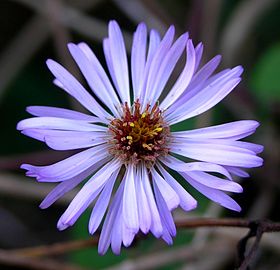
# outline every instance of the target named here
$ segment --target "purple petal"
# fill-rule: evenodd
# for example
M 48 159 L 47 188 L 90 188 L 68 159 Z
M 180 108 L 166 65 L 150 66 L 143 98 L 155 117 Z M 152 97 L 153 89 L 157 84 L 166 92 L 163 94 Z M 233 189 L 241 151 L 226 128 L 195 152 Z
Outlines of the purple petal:
M 54 107 L 44 106 L 30 106 L 26 108 L 27 112 L 35 116 L 39 116 L 63 118 L 75 120 L 80 120 L 89 122 L 93 123 L 100 122 L 100 118 L 96 117 L 79 112 L 67 109 Z
M 255 153 L 249 150 L 235 146 L 228 145 L 224 145 L 217 143 L 190 142 L 189 142 L 187 142 L 180 147 L 178 144 L 170 144 L 170 151 L 174 153 L 188 157 L 194 159 L 212 163 L 216 163 L 222 165 L 252 168 L 250 167 L 257 167 L 261 166 L 263 162 L 262 158 L 255 155 Z
M 122 222 L 122 239 L 124 240 L 122 240 L 125 247 L 126 247 L 130 246 L 136 234 L 135 232 L 126 226 L 125 222 Z
M 236 136 L 242 136 L 238 139 L 243 138 L 243 137 L 246 133 L 250 132 L 254 132 L 259 125 L 260 124 L 256 121 L 252 120 L 240 120 L 242 121 L 237 121 L 219 125 L 191 130 L 175 132 L 172 132 L 172 136 L 176 137 L 174 138 L 181 137 L 185 138 L 202 139 L 230 139 L 234 138 L 234 140 Z
M 226 208 L 236 211 L 240 212 L 241 211 L 241 207 L 231 198 L 228 195 L 223 192 L 219 190 L 210 188 L 203 185 L 195 181 L 190 177 L 185 174 L 186 173 L 181 173 L 182 176 L 196 189 L 201 193 L 211 200 L 221 205 Z
M 180 185 L 164 168 L 159 164 L 157 164 L 157 166 L 162 174 L 164 178 L 168 183 L 174 190 L 176 192 L 180 199 L 180 205 L 185 211 L 189 211 L 197 207 L 197 201 Z
M 162 192 L 160 191 L 158 186 L 154 180 L 153 182 L 155 194 L 156 199 L 159 211 L 161 217 L 162 223 L 167 229 L 170 235 L 174 237 L 176 234 L 176 229 L 172 215 L 167 205 L 165 200 L 162 195 Z
M 176 101 L 179 96 L 183 93 L 188 86 L 192 78 L 194 72 L 196 60 L 195 57 L 195 50 L 194 48 L 191 40 L 188 40 L 186 50 L 187 58 L 185 66 L 183 70 L 172 89 L 171 89 L 166 97 L 160 105 L 161 108 L 165 110 L 172 104 Z
M 122 181 L 116 193 L 110 206 L 107 214 L 102 228 L 98 245 L 98 253 L 102 255 L 104 255 L 108 249 L 110 245 L 112 230 L 118 211 L 119 208 L 122 203 L 124 186 L 124 182 Z
M 108 158 L 106 158 L 98 162 L 75 177 L 71 178 L 66 181 L 62 182 L 55 187 L 46 197 L 40 204 L 40 208 L 44 209 L 47 208 L 60 198 L 69 191 L 71 190 L 82 182 L 87 177 L 95 172 L 96 170 L 107 162 L 108 162 Z
M 128 72 L 128 67 L 125 46 L 122 34 L 120 29 L 116 21 L 109 21 L 109 38 L 104 40 L 104 52 L 107 64 L 113 81 L 123 103 L 126 102 L 130 103 L 130 94 Z
M 101 119 L 108 122 L 109 121 L 105 119 L 111 117 L 96 101 L 84 88 L 66 69 L 56 62 L 52 60 L 48 59 L 46 63 L 47 63 L 48 67 L 53 74 L 57 79 L 63 86 L 63 88 L 65 91 L 76 99 L 86 108 Z
M 195 172 L 185 172 L 185 175 L 190 177 L 201 184 L 211 188 L 217 189 L 225 191 L 229 191 L 239 193 L 243 192 L 243 190 L 241 186 L 237 183 L 214 176 L 204 172 L 193 171 Z
M 175 32 L 175 30 L 174 26 L 171 26 L 166 33 L 163 39 L 159 45 L 155 53 L 154 54 L 147 76 L 147 81 L 145 93 L 145 97 L 143 99 L 143 106 L 144 108 L 147 103 L 150 103 L 151 99 L 151 94 L 153 91 L 155 84 L 155 78 L 157 78 L 160 67 L 162 64 L 164 57 L 167 53 L 169 50 L 173 40 Z
M 108 180 L 97 201 L 96 202 L 91 214 L 89 222 L 89 230 L 90 234 L 94 234 L 97 229 L 99 226 L 102 220 L 109 203 L 116 178 L 119 171 L 119 170 L 115 172 L 114 172 Z
M 169 245 L 173 245 L 173 240 L 170 234 L 165 226 L 164 225 L 163 230 L 162 239 Z
M 19 130 L 30 129 L 55 129 L 62 130 L 83 131 L 101 131 L 105 132 L 109 129 L 108 128 L 103 126 L 92 124 L 85 121 L 60 118 L 52 117 L 36 117 L 32 118 L 24 119 L 17 124 L 17 129 Z
M 237 66 L 236 68 L 228 72 L 226 76 L 217 78 L 215 81 L 209 84 L 189 99 L 185 97 L 182 98 L 183 105 L 173 112 L 173 118 L 170 114 L 166 116 L 166 121 L 171 125 L 187 119 L 200 114 L 211 108 L 221 101 L 225 96 L 229 94 L 232 90 L 241 80 L 236 74 L 239 73 L 242 68 Z
M 179 37 L 176 41 L 168 51 L 162 51 L 162 55 L 159 56 L 163 58 L 158 66 L 151 66 L 150 72 L 156 74 L 154 78 L 149 76 L 147 83 L 147 93 L 149 93 L 149 99 L 152 105 L 157 101 L 163 90 L 177 62 L 181 56 L 183 52 L 187 42 L 188 38 L 188 34 L 186 33 Z M 152 68 L 157 68 L 156 73 Z
M 240 152 L 241 151 L 245 153 L 249 152 L 257 154 L 262 152 L 264 148 L 262 145 L 246 142 L 241 141 L 237 141 L 229 139 L 201 139 L 195 140 L 197 139 L 181 138 L 174 138 L 172 143 L 181 144 L 197 144 L 195 143 L 207 144 L 226 145 L 240 148 Z
M 201 90 L 204 85 L 206 86 L 208 85 L 204 83 L 210 77 L 217 67 L 220 62 L 221 58 L 220 55 L 216 56 L 207 63 L 193 76 L 191 81 L 188 86 L 185 90 L 180 99 L 179 99 L 172 105 L 170 107 L 166 112 L 166 114 L 168 114 L 175 110 L 184 104 L 185 100 L 189 99 L 195 95 Z M 198 62 L 197 58 L 196 60 L 196 64 Z
M 60 137 L 68 137 L 73 135 L 75 137 L 79 136 L 84 137 L 93 137 L 94 135 L 94 138 L 99 139 L 106 138 L 107 134 L 103 132 L 97 131 L 76 131 L 66 130 L 68 131 L 63 130 L 43 129 L 29 128 L 31 129 L 26 129 L 21 132 L 23 134 L 30 137 L 40 141 L 45 142 L 46 136 L 55 137 L 53 138 Z
M 136 196 L 135 185 L 135 168 L 130 164 L 129 163 L 126 174 L 123 180 L 125 183 L 124 189 L 123 206 L 123 212 L 124 220 L 126 227 L 135 233 L 138 232 L 139 228 L 138 212 Z
M 97 173 L 90 178 L 90 179 L 82 188 L 72 201 L 64 213 L 59 220 L 57 225 L 60 230 L 67 228 L 68 226 L 72 226 L 89 205 L 98 195 L 112 174 L 116 171 L 118 172 L 120 169 L 120 162 L 116 160 L 113 160 L 97 171 Z
M 95 66 L 91 64 L 90 60 L 88 58 L 80 48 L 76 45 L 72 43 L 68 43 L 68 48 L 71 54 L 75 61 L 78 65 L 87 82 L 93 91 L 104 104 L 112 111 L 115 116 L 119 116 L 119 114 L 116 108 L 119 104 L 119 102 L 116 104 L 113 103 L 113 99 L 112 98 L 108 92 L 107 89 L 95 68 Z
M 35 166 L 27 164 L 24 164 L 20 167 L 29 171 L 26 173 L 30 176 L 36 177 L 38 181 L 45 182 L 58 182 L 67 180 L 79 174 L 85 170 L 92 166 L 99 161 L 107 157 L 108 157 L 107 148 L 102 145 L 101 146 L 97 146 L 93 148 L 88 149 L 72 156 L 56 163 L 48 166 Z
M 140 23 L 137 28 L 136 32 L 134 34 L 133 38 L 133 42 L 131 52 L 131 71 L 133 90 L 134 96 L 134 100 L 135 100 L 140 97 L 141 84 L 142 85 L 143 84 L 145 72 L 146 56 L 147 31 L 146 25 L 144 23 Z
M 195 60 L 196 58 L 195 67 L 195 72 L 196 72 L 198 68 L 203 54 L 203 50 L 204 48 L 202 43 L 201 42 L 196 46 L 195 51 Z
M 231 176 L 227 170 L 224 167 L 217 164 L 202 162 L 189 162 L 187 163 L 180 160 L 171 156 L 172 155 L 169 155 L 163 158 L 160 158 L 160 161 L 175 171 L 187 172 L 190 171 L 198 171 L 213 172 L 221 174 L 225 176 L 229 179 L 232 180 Z
M 107 75 L 105 71 L 97 58 L 93 52 L 89 47 L 87 44 L 82 42 L 78 44 L 78 47 L 85 53 L 89 60 L 92 66 L 98 74 L 104 85 L 106 90 L 108 93 L 110 98 L 111 98 L 114 105 L 118 106 L 120 103 L 119 99 Z M 100 91 L 98 91 L 98 94 L 102 95 L 104 93 L 100 93 Z
M 51 148 L 55 150 L 69 150 L 85 148 L 96 146 L 102 144 L 107 143 L 107 140 L 103 137 L 105 136 L 96 136 L 96 133 L 92 133 L 90 136 L 86 136 L 90 134 L 82 132 L 81 132 L 68 132 L 71 133 L 67 136 L 62 136 L 62 134 L 56 135 L 48 135 L 44 138 L 47 145 Z
M 143 165 L 141 169 L 142 170 L 143 188 L 144 186 L 145 193 L 147 197 L 147 200 L 149 204 L 152 220 L 151 228 L 150 229 L 152 233 L 153 233 L 155 237 L 159 238 L 162 234 L 163 229 L 162 226 L 159 214 L 156 203 L 154 197 L 147 171 L 147 170 Z
M 151 226 L 151 221 L 152 219 L 150 210 L 147 198 L 144 189 L 143 185 L 143 181 L 141 175 L 140 169 L 137 169 L 136 177 L 135 182 L 135 187 L 137 191 L 136 196 L 137 194 L 137 203 L 139 219 L 139 226 L 142 232 L 147 234 Z
M 180 203 L 180 199 L 177 194 L 167 182 L 158 174 L 154 168 L 151 168 L 151 171 L 153 179 L 155 182 L 165 201 L 167 205 L 167 206 L 170 211 L 178 207 L 179 203 Z
M 111 247 L 114 254 L 119 255 L 121 250 L 122 238 L 122 232 L 123 220 L 122 209 L 121 205 L 120 205 L 115 218 L 114 224 L 112 228 L 111 239 Z
M 144 104 L 144 100 L 146 93 L 146 88 L 147 80 L 149 73 L 152 61 L 159 46 L 161 40 L 160 37 L 159 33 L 156 30 L 152 29 L 150 33 L 149 44 L 148 52 L 147 57 L 146 65 L 145 66 L 143 82 L 141 83 L 139 91 L 140 97 L 140 103 L 143 104 Z
M 237 176 L 247 178 L 245 177 L 250 177 L 249 173 L 248 173 L 245 171 L 241 169 L 236 167 L 226 166 L 225 166 L 228 171 L 233 174 Z

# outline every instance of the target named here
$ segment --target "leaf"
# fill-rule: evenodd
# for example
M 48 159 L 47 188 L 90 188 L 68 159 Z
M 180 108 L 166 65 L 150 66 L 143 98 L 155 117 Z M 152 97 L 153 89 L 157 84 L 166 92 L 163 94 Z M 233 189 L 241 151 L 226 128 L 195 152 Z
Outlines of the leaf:
M 279 70 L 280 66 L 280 44 L 276 44 L 267 50 L 260 58 L 257 62 L 254 70 L 253 70 L 250 82 L 251 89 L 259 102 L 265 106 L 270 104 L 276 101 L 280 101 L 280 74 Z

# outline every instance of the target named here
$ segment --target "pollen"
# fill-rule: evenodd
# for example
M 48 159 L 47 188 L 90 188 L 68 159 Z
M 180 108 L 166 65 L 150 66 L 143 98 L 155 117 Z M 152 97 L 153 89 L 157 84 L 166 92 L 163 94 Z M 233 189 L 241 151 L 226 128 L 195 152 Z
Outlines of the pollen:
M 123 112 L 121 117 L 112 120 L 109 126 L 109 131 L 113 138 L 110 142 L 110 153 L 123 160 L 124 164 L 131 162 L 135 164 L 141 161 L 148 163 L 145 165 L 153 164 L 159 156 L 165 155 L 169 152 L 168 145 L 170 135 L 170 131 L 169 127 L 164 120 L 162 113 L 157 104 L 152 107 L 148 104 L 143 109 L 138 99 L 130 108 L 126 102 L 122 108 Z

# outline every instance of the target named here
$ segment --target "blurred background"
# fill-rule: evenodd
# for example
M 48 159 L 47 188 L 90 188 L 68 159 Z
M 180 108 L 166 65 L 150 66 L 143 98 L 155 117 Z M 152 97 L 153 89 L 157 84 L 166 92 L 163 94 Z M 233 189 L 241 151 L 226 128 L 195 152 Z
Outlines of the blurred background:
M 188 30 L 195 44 L 202 41 L 205 47 L 203 61 L 205 62 L 217 54 L 222 54 L 223 58 L 221 68 L 242 65 L 245 69 L 242 83 L 220 104 L 210 111 L 180 124 L 186 128 L 191 128 L 223 123 L 241 119 L 257 119 L 262 125 L 249 140 L 265 145 L 265 151 L 261 155 L 265 160 L 265 166 L 250 171 L 251 177 L 242 181 L 244 193 L 233 196 L 243 208 L 242 213 L 234 213 L 221 208 L 190 188 L 190 192 L 197 198 L 199 205 L 195 211 L 184 213 L 179 210 L 174 212 L 175 220 L 184 220 L 191 217 L 225 217 L 279 220 L 280 188 L 279 174 L 280 148 L 279 136 L 280 124 L 280 1 L 276 0 L 90 0 L 1 0 L 0 4 L 0 110 L 1 120 L 0 177 L 0 269 L 166 269 L 205 270 L 234 269 L 236 257 L 236 243 L 247 233 L 246 229 L 209 228 L 192 230 L 188 229 L 179 229 L 172 248 L 149 235 L 136 240 L 131 248 L 123 250 L 120 256 L 116 256 L 109 252 L 104 256 L 99 256 L 95 246 L 40 259 L 42 266 L 9 266 L 3 264 L 1 251 L 89 238 L 87 227 L 89 213 L 85 213 L 75 226 L 63 232 L 56 230 L 56 222 L 76 192 L 71 192 L 47 210 L 40 210 L 38 206 L 40 202 L 53 187 L 48 184 L 39 184 L 33 179 L 25 177 L 23 171 L 18 168 L 22 162 L 43 165 L 50 164 L 69 156 L 71 152 L 52 151 L 43 144 L 20 134 L 15 128 L 18 121 L 28 116 L 24 108 L 29 105 L 44 105 L 80 109 L 78 104 L 52 84 L 52 76 L 45 66 L 46 59 L 53 58 L 64 65 L 82 81 L 83 79 L 67 51 L 66 45 L 69 41 L 78 42 L 85 41 L 92 47 L 103 64 L 104 58 L 102 51 L 102 39 L 107 36 L 107 24 L 109 20 L 116 19 L 122 28 L 129 48 L 134 30 L 139 22 L 145 21 L 149 28 L 156 28 L 163 34 L 170 24 L 175 24 L 177 36 Z M 280 269 L 280 233 L 264 235 L 251 269 Z

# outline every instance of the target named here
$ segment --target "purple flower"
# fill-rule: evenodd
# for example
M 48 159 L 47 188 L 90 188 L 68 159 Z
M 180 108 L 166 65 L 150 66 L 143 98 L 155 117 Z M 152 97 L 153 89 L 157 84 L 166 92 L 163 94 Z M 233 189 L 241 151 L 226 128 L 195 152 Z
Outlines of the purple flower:
M 169 245 L 177 232 L 171 213 L 178 205 L 187 212 L 198 206 L 196 201 L 174 178 L 172 171 L 178 173 L 190 184 L 205 196 L 228 209 L 240 211 L 240 206 L 224 192 L 242 192 L 242 187 L 231 179 L 233 174 L 242 177 L 249 176 L 243 169 L 261 166 L 264 160 L 256 155 L 263 150 L 263 146 L 239 140 L 254 133 L 259 124 L 255 121 L 245 120 L 204 128 L 175 132 L 171 131 L 172 125 L 200 114 L 211 108 L 228 95 L 241 80 L 240 76 L 243 70 L 240 66 L 213 74 L 221 59 L 220 55 L 216 56 L 203 66 L 200 65 L 203 49 L 201 42 L 195 48 L 187 32 L 174 41 L 174 26 L 170 27 L 162 39 L 156 30 L 151 30 L 147 41 L 147 30 L 144 23 L 139 24 L 134 34 L 131 55 L 131 73 L 129 69 L 125 47 L 121 31 L 116 21 L 110 21 L 109 26 L 109 37 L 104 39 L 103 46 L 108 69 L 110 74 L 109 78 L 95 55 L 85 43 L 69 44 L 68 48 L 94 94 L 94 98 L 64 67 L 52 60 L 48 60 L 47 65 L 55 78 L 54 83 L 76 99 L 88 110 L 88 114 L 61 108 L 38 106 L 27 107 L 27 111 L 35 117 L 20 121 L 17 127 L 23 134 L 44 142 L 51 148 L 57 150 L 86 149 L 64 160 L 48 166 L 38 166 L 23 164 L 27 176 L 34 177 L 40 182 L 60 182 L 41 203 L 40 208 L 47 208 L 66 193 L 87 178 L 86 182 L 58 221 L 58 227 L 61 231 L 73 225 L 82 213 L 95 201 L 89 223 L 89 231 L 92 235 L 99 227 L 105 216 L 98 247 L 99 253 L 104 254 L 110 245 L 114 253 L 119 254 L 122 244 L 127 247 L 131 244 L 136 234 L 140 231 L 146 234 L 150 231 L 157 238 L 162 237 Z M 185 52 L 187 57 L 184 68 L 166 96 L 163 91 L 178 60 Z M 188 157 L 188 162 L 182 161 Z

